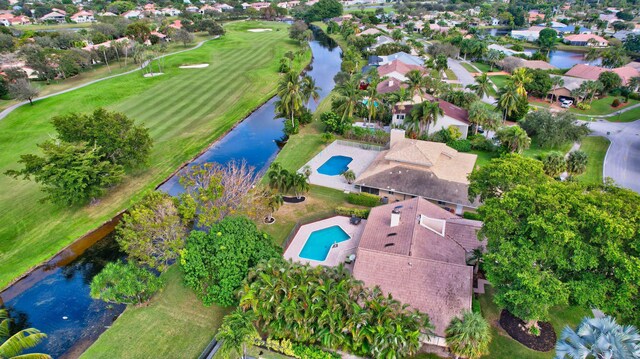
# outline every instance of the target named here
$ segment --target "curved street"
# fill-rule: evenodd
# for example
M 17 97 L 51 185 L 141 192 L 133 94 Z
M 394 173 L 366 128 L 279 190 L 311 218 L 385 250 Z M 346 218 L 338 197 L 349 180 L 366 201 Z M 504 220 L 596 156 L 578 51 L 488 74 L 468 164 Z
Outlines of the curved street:
M 594 136 L 602 136 L 608 138 L 611 142 L 604 161 L 603 170 L 603 178 L 611 177 L 619 186 L 631 189 L 636 192 L 640 193 L 640 118 L 634 122 L 621 123 L 611 122 L 602 119 L 604 118 L 617 116 L 618 112 L 602 116 L 588 116 L 599 119 L 593 122 L 588 122 Z M 448 66 L 455 74 L 463 87 L 474 83 L 473 75 L 461 65 L 460 61 L 455 59 L 448 59 Z M 482 100 L 484 102 L 493 104 L 494 99 L 486 96 Z M 640 103 L 620 111 L 625 112 L 640 106 Z

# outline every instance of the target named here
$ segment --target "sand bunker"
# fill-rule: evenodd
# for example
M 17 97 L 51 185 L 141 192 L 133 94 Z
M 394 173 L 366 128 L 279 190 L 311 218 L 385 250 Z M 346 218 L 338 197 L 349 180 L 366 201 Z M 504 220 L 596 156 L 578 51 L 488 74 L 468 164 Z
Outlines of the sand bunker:
M 163 73 L 148 73 L 143 75 L 147 78 L 152 77 L 159 76 L 165 74 Z
M 272 29 L 264 29 L 261 28 L 257 29 L 250 29 L 246 31 L 253 32 L 263 32 L 272 31 Z
M 205 68 L 209 66 L 209 64 L 195 64 L 193 65 L 187 65 L 179 66 L 179 68 L 183 69 L 200 68 Z

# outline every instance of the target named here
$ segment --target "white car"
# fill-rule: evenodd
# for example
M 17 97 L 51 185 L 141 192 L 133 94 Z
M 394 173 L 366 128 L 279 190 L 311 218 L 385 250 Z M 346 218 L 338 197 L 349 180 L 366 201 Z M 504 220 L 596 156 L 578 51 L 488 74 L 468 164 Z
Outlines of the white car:
M 566 100 L 566 99 L 561 101 L 561 107 L 564 108 L 569 108 L 573 103 L 573 101 L 571 100 Z

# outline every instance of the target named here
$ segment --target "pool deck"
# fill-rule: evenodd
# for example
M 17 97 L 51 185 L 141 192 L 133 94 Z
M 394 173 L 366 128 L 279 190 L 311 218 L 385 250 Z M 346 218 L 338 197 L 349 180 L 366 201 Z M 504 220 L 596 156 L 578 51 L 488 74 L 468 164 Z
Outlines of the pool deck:
M 323 265 L 332 267 L 344 262 L 350 254 L 355 254 L 367 220 L 363 219 L 358 226 L 350 224 L 350 218 L 343 216 L 336 216 L 327 219 L 302 225 L 289 245 L 284 252 L 284 258 L 293 260 L 293 261 L 314 266 Z M 326 228 L 331 227 L 336 225 L 340 226 L 351 238 L 339 243 L 337 248 L 331 248 L 325 261 L 317 261 L 299 257 L 301 251 L 312 232 Z
M 312 175 L 308 178 L 311 184 L 332 188 L 347 192 L 357 192 L 354 186 L 347 183 L 342 175 L 337 175 L 331 176 L 318 173 L 317 169 L 333 156 L 345 156 L 350 157 L 354 160 L 348 165 L 349 169 L 355 172 L 356 177 L 363 173 L 376 157 L 380 151 L 369 149 L 361 148 L 359 144 L 342 141 L 334 141 L 299 170 L 300 173 L 306 165 L 312 169 Z

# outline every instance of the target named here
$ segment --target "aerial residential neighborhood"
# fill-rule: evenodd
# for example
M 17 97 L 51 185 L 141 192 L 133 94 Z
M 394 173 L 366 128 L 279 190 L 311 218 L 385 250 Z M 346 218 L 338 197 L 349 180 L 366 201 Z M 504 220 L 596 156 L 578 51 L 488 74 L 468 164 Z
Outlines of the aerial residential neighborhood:
M 0 0 L 0 170 L 0 358 L 194 358 L 335 359 L 339 358 L 640 359 L 640 7 L 628 1 L 448 1 L 322 0 L 292 1 L 191 0 L 174 1 Z

